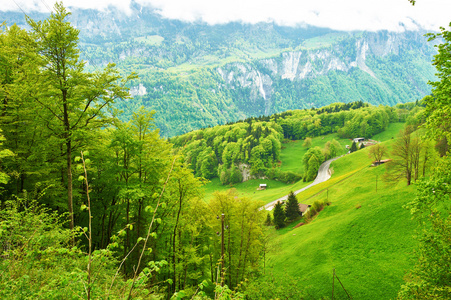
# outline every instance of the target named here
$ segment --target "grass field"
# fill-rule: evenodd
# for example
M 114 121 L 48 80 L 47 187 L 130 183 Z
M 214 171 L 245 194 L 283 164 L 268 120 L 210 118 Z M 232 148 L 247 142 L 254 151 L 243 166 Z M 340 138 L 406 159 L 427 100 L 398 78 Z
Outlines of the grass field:
M 222 185 L 218 178 L 214 178 L 212 181 L 205 186 L 205 195 L 204 199 L 208 201 L 212 198 L 215 191 L 224 191 L 234 187 L 237 191 L 239 196 L 252 198 L 257 201 L 261 201 L 265 204 L 277 199 L 287 194 L 291 191 L 297 190 L 302 188 L 310 184 L 300 181 L 294 184 L 286 184 L 278 181 L 265 179 L 266 180 L 260 180 L 256 179 L 233 185 L 234 186 L 226 185 Z M 260 183 L 267 183 L 267 189 L 259 191 L 257 189 Z
M 207 202 L 211 198 L 214 191 L 224 191 L 234 187 L 240 196 L 250 197 L 256 200 L 268 203 L 281 197 L 288 194 L 291 191 L 297 190 L 302 188 L 309 184 L 301 181 L 291 185 L 272 180 L 251 180 L 231 186 L 227 185 L 222 185 L 218 178 L 215 178 L 205 186 L 205 198 Z M 302 158 L 309 148 L 302 146 L 303 141 L 291 141 L 282 144 L 281 159 L 280 169 L 283 171 L 291 171 L 302 174 L 303 172 Z M 328 141 L 335 139 L 343 146 L 343 153 L 346 152 L 345 146 L 351 144 L 351 140 L 339 138 L 337 134 L 336 133 L 323 136 L 312 138 L 312 147 L 318 146 L 322 149 Z M 386 131 L 372 138 L 381 141 L 391 140 L 391 136 L 396 136 L 399 130 L 403 128 L 404 123 L 394 123 L 389 125 Z M 267 190 L 256 191 L 260 183 L 266 183 L 268 186 Z M 342 161 L 348 161 L 341 159 L 333 164 L 332 169 L 336 171 L 334 166 L 340 166 Z M 367 157 L 366 159 L 371 165 L 371 160 Z
M 392 123 L 390 124 L 389 124 L 386 130 L 372 137 L 373 140 L 380 141 L 386 141 L 393 138 L 396 138 L 400 130 L 404 128 L 406 124 L 404 123 Z
M 385 170 L 384 166 L 370 167 L 373 159 L 368 156 L 369 147 L 343 157 L 331 164 L 333 175 L 330 179 L 307 190 L 297 196 L 300 203 L 311 204 L 315 201 L 327 200 L 331 202 L 330 206 L 326 206 L 309 224 L 296 228 L 297 221 L 280 230 L 276 230 L 272 227 L 267 228 L 270 242 L 266 256 L 266 275 L 282 278 L 295 278 L 300 291 L 305 291 L 313 299 L 331 299 L 333 269 L 348 293 L 355 299 L 395 299 L 405 276 L 415 263 L 410 258 L 416 243 L 413 236 L 416 225 L 411 219 L 409 211 L 402 206 L 415 197 L 415 185 L 407 187 L 405 181 L 389 186 L 382 179 Z M 291 190 L 297 190 L 308 184 L 301 181 L 294 185 L 288 185 L 275 181 L 265 180 L 269 188 L 265 191 L 256 191 L 257 186 L 263 180 L 253 180 L 233 186 L 240 194 L 266 203 L 287 194 Z M 302 157 L 307 150 L 302 145 L 303 141 L 293 141 L 283 145 L 281 170 L 300 171 Z M 374 140 L 384 141 L 389 151 L 399 131 L 404 127 L 405 123 L 395 123 L 389 125 L 386 131 L 373 137 Z M 313 146 L 323 147 L 328 140 L 337 139 L 342 145 L 349 144 L 349 140 L 340 140 L 335 134 L 313 139 Z M 215 190 L 227 190 L 230 186 L 224 186 L 216 179 L 206 186 L 207 200 Z M 334 299 L 348 299 L 344 290 L 335 279 Z M 271 278 L 259 279 L 263 282 Z
M 283 171 L 291 171 L 302 174 L 304 172 L 303 168 L 302 159 L 304 155 L 308 150 L 308 148 L 301 145 L 304 143 L 301 139 L 297 141 L 290 141 L 286 143 L 282 144 L 281 159 L 281 164 L 280 169 Z M 346 152 L 345 146 L 351 144 L 351 141 L 348 139 L 340 139 L 336 133 L 324 136 L 316 137 L 312 139 L 312 143 L 311 147 L 319 146 L 320 148 L 324 148 L 325 144 L 329 141 L 335 139 L 342 145 L 343 149 L 343 153 L 340 153 L 340 155 Z
M 346 289 L 354 299 L 394 299 L 406 273 L 414 263 L 408 258 L 415 245 L 412 235 L 416 225 L 410 218 L 410 213 L 402 207 L 414 197 L 415 186 L 407 187 L 405 182 L 401 182 L 394 186 L 388 186 L 380 180 L 385 171 L 384 167 L 369 167 L 371 160 L 367 154 L 368 149 L 363 149 L 340 159 L 333 163 L 335 173 L 330 180 L 316 186 L 297 196 L 300 202 L 310 204 L 317 200 L 327 199 L 332 202 L 311 223 L 294 229 L 295 224 L 278 231 L 271 229 L 272 241 L 272 250 L 267 256 L 268 271 L 277 276 L 288 274 L 297 278 L 301 284 L 300 290 L 307 286 L 308 293 L 315 299 L 332 296 L 332 274 L 333 268 Z M 347 299 L 346 294 L 340 286 L 335 285 L 335 299 Z M 376 194 L 376 178 L 378 178 L 378 189 Z

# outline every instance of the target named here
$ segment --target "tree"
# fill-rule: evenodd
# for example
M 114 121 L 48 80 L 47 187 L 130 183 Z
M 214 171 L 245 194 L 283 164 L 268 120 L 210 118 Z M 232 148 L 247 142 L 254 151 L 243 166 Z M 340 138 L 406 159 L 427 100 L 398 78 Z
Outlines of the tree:
M 417 232 L 416 237 L 419 241 L 419 248 L 416 252 L 416 264 L 399 293 L 398 299 L 451 299 L 451 274 L 449 266 L 451 265 L 451 210 L 449 204 L 451 192 L 450 181 L 451 183 L 451 161 L 449 157 L 446 157 L 433 172 L 431 178 L 421 180 L 418 185 L 417 195 L 415 199 L 408 204 L 412 217 L 419 222 L 420 228 Z
M 310 148 L 312 144 L 312 138 L 308 137 L 307 136 L 304 140 L 302 147 L 303 145 L 303 147 Z
M 324 160 L 324 157 L 321 148 L 317 147 L 316 147 L 309 149 L 303 157 L 304 171 L 304 180 L 307 181 L 313 180 L 318 171 L 319 167 Z
M 285 226 L 285 213 L 282 206 L 282 204 L 280 201 L 275 204 L 273 214 L 273 221 L 276 229 L 279 229 Z
M 440 33 L 434 34 L 428 34 L 430 40 L 441 39 L 442 43 L 436 46 L 438 49 L 438 53 L 434 56 L 433 63 L 437 70 L 436 74 L 438 81 L 428 83 L 432 86 L 432 97 L 425 97 L 426 103 L 426 115 L 427 113 L 426 126 L 432 135 L 438 140 L 445 140 L 448 144 L 451 140 L 451 122 L 449 116 L 451 112 L 451 101 L 449 95 L 449 91 L 451 84 L 451 70 L 449 66 L 451 62 L 451 32 L 442 27 Z
M 268 212 L 267 217 L 265 221 L 265 225 L 267 226 L 271 226 L 272 224 L 272 219 L 270 213 L 269 214 Z
M 62 3 L 56 3 L 54 8 L 55 12 L 45 21 L 36 22 L 27 16 L 27 22 L 31 29 L 31 33 L 36 41 L 38 50 L 41 60 L 41 72 L 36 75 L 33 85 L 35 89 L 34 100 L 36 104 L 35 115 L 57 137 L 65 155 L 65 164 L 67 187 L 67 203 L 71 229 L 74 228 L 73 203 L 72 152 L 82 141 L 90 130 L 104 126 L 107 122 L 102 116 L 104 108 L 119 98 L 128 98 L 129 94 L 124 85 L 128 80 L 133 79 L 134 75 L 122 80 L 113 64 L 109 64 L 103 71 L 94 73 L 86 73 L 84 69 L 85 63 L 79 60 L 78 38 L 79 30 L 75 29 L 66 19 L 70 14 L 64 7 Z
M 9 156 L 13 156 L 13 154 L 9 149 L 5 149 L 1 146 L 3 146 L 3 142 L 5 139 L 2 134 L 2 132 L 0 129 L 0 163 L 2 159 Z M 9 177 L 6 173 L 2 172 L 2 167 L 0 164 L 0 184 L 4 184 L 8 182 Z
M 354 140 L 351 146 L 350 151 L 351 153 L 357 151 L 358 149 L 357 150 L 357 145 L 355 141 Z
M 387 171 L 384 176 L 387 182 L 396 182 L 402 179 L 406 179 L 407 185 L 411 184 L 412 180 L 416 181 L 418 178 L 420 166 L 420 154 L 422 150 L 422 143 L 418 136 L 412 134 L 413 127 L 407 126 L 405 129 L 401 130 L 398 137 L 393 145 L 393 149 L 391 153 L 393 157 L 392 161 L 387 164 Z
M 371 146 L 368 152 L 368 157 L 376 159 L 375 160 L 377 165 L 379 165 L 381 160 L 384 155 L 386 155 L 387 150 L 385 146 L 379 143 L 378 144 Z
M 336 157 L 337 156 L 342 152 L 342 147 L 339 142 L 334 139 L 332 141 L 328 141 L 325 146 L 324 150 L 324 154 L 325 160 Z
M 285 215 L 288 220 L 293 220 L 302 215 L 299 208 L 299 204 L 297 200 L 296 195 L 291 191 L 288 196 L 288 197 L 285 208 Z

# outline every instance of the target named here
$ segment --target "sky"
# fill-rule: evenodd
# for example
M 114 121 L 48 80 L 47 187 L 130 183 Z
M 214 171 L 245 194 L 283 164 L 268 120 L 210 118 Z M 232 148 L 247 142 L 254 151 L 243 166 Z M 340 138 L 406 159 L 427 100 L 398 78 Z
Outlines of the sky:
M 153 6 L 164 18 L 177 19 L 190 22 L 197 21 L 203 21 L 212 24 L 220 24 L 232 21 L 240 21 L 246 23 L 254 23 L 272 21 L 280 25 L 295 26 L 305 24 L 339 30 L 367 30 L 372 31 L 384 29 L 394 31 L 413 30 L 419 27 L 430 30 L 438 31 L 440 26 L 447 27 L 451 20 L 451 0 L 417 0 L 414 7 L 407 0 L 270 0 L 64 0 L 65 7 L 72 7 L 98 9 L 103 11 L 114 6 L 127 14 L 131 14 L 130 3 L 134 1 L 143 6 Z M 9 10 L 20 11 L 18 5 L 26 12 L 34 10 L 48 12 L 54 2 L 50 0 L 1 0 L 0 10 Z

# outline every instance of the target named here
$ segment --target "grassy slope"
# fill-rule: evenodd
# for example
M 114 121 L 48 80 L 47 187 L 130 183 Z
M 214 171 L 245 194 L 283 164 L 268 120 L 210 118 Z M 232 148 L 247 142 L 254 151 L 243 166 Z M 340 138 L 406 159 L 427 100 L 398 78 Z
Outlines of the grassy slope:
M 272 239 L 266 263 L 266 273 L 284 277 L 287 273 L 298 279 L 299 289 L 307 289 L 313 300 L 332 296 L 332 274 L 334 267 L 338 277 L 354 299 L 394 299 L 406 273 L 414 265 L 409 256 L 415 245 L 412 235 L 416 225 L 410 218 L 409 212 L 402 207 L 415 195 L 415 186 L 406 187 L 404 182 L 388 187 L 381 179 L 386 169 L 382 166 L 375 168 L 369 167 L 372 160 L 367 154 L 369 149 L 364 149 L 339 159 L 332 164 L 333 174 L 331 179 L 298 195 L 299 202 L 311 204 L 316 200 L 330 199 L 331 203 L 309 224 L 295 229 L 296 222 L 281 230 L 267 229 Z M 254 180 L 235 186 L 240 194 L 266 202 L 284 195 L 290 190 L 295 190 L 309 183 L 300 182 L 295 185 L 286 185 L 279 182 L 266 181 L 270 188 L 266 191 L 255 191 L 261 180 Z M 296 167 L 306 149 L 302 148 L 302 141 L 287 143 L 282 151 L 282 168 L 289 170 Z M 404 123 L 395 123 L 389 125 L 386 131 L 372 138 L 384 142 L 389 148 Z M 215 190 L 227 190 L 229 186 L 221 186 L 219 180 L 216 179 L 206 187 L 207 196 Z M 347 299 L 346 294 L 336 281 L 334 299 Z M 338 137 L 330 135 L 322 139 L 322 137 L 314 139 L 314 145 L 323 146 L 327 141 Z M 376 194 L 376 177 L 378 181 L 378 191 Z M 348 143 L 345 139 L 342 144 Z M 290 156 L 295 158 L 289 161 Z
M 302 146 L 303 141 L 290 141 L 287 143 L 282 144 L 283 148 L 281 152 L 281 159 L 282 163 L 280 167 L 282 171 L 291 171 L 302 174 L 304 170 L 303 171 L 302 159 L 304 155 L 308 150 L 308 148 Z M 324 136 L 316 137 L 312 139 L 312 147 L 318 146 L 323 149 L 325 144 L 333 139 L 337 140 L 341 144 L 343 148 L 343 154 L 345 150 L 345 145 L 349 145 L 353 142 L 347 139 L 343 139 L 339 138 L 337 134 L 335 133 Z
M 405 124 L 406 123 L 391 123 L 393 124 L 389 124 L 388 129 L 372 137 L 373 140 L 382 141 L 386 141 L 393 138 L 396 138 L 400 130 L 404 128 Z
M 300 181 L 292 185 L 290 184 L 285 184 L 278 181 L 270 180 L 251 180 L 231 186 L 223 186 L 217 177 L 215 178 L 205 186 L 205 197 L 207 201 L 211 198 L 214 191 L 222 191 L 230 189 L 231 187 L 235 188 L 240 196 L 252 197 L 254 199 L 267 203 L 288 194 L 291 191 L 297 190 L 307 186 L 310 182 L 307 183 Z M 292 141 L 283 144 L 283 148 L 281 152 L 281 159 L 282 163 L 280 168 L 284 171 L 293 171 L 302 174 L 303 171 L 302 160 L 303 155 L 307 152 L 307 148 L 302 146 L 303 141 Z M 346 139 L 341 139 L 335 134 L 330 134 L 323 137 L 317 137 L 312 139 L 312 147 L 318 146 L 323 148 L 327 141 L 335 139 L 341 143 L 343 147 L 350 144 L 350 141 Z M 257 191 L 257 189 L 260 183 L 266 183 L 268 186 L 267 190 Z
M 272 253 L 268 254 L 267 266 L 275 276 L 282 276 L 287 273 L 298 278 L 303 288 L 309 286 L 308 290 L 315 300 L 324 297 L 331 297 L 332 289 L 332 274 L 333 268 L 345 287 L 354 299 L 395 299 L 405 274 L 414 264 L 408 257 L 415 245 L 412 235 L 416 225 L 410 218 L 410 213 L 402 207 L 414 197 L 415 186 L 408 187 L 402 182 L 394 186 L 388 186 L 380 180 L 386 168 L 382 166 L 376 168 L 368 167 L 372 161 L 367 156 L 368 148 L 349 155 L 333 163 L 335 172 L 331 180 L 314 187 L 298 196 L 300 202 L 312 204 L 314 200 L 323 200 L 328 196 L 332 204 L 324 209 L 310 224 L 294 229 L 294 224 L 280 231 L 270 230 L 274 236 Z M 343 299 L 347 297 L 343 290 L 337 283 L 335 287 L 335 299 Z M 378 192 L 376 193 L 376 175 L 378 179 Z M 389 140 L 388 147 L 393 142 Z

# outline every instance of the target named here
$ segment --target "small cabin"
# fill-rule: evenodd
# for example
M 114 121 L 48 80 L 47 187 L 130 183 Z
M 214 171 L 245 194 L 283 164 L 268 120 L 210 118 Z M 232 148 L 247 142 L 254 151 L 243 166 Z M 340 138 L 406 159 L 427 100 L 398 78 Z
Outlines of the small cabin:
M 299 207 L 300 211 L 302 214 L 303 215 L 308 211 L 311 206 L 312 205 L 304 204 L 299 204 Z
M 260 184 L 258 190 L 265 190 L 267 188 L 267 184 Z

